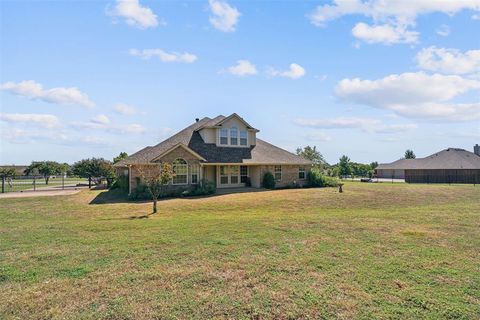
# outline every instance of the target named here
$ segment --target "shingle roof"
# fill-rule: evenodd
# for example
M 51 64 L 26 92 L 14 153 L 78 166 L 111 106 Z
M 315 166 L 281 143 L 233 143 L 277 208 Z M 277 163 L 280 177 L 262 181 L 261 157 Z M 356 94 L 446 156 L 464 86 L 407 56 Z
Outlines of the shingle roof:
M 406 169 L 404 170 L 413 169 L 480 169 L 480 156 L 466 150 L 457 148 L 449 148 L 424 158 L 410 159 L 404 159 L 398 160 L 389 164 L 381 164 L 375 169 Z
M 206 117 L 193 124 L 167 139 L 154 146 L 147 147 L 135 153 L 115 165 L 122 166 L 133 164 L 148 163 L 162 154 L 179 144 L 183 144 L 200 155 L 205 158 L 207 163 L 234 163 L 257 164 L 311 164 L 311 162 L 287 151 L 266 142 L 260 139 L 256 138 L 256 145 L 249 148 L 218 147 L 216 144 L 206 144 L 197 130 L 198 128 L 214 126 L 227 117 L 221 115 L 211 119 Z

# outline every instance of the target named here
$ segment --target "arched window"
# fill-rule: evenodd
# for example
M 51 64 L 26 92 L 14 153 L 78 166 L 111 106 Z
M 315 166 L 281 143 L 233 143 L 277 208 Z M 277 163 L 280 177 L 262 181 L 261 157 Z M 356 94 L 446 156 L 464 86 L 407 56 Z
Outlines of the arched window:
M 231 127 L 230 132 L 230 144 L 233 145 L 238 145 L 238 131 L 237 127 Z
M 172 168 L 175 175 L 172 180 L 172 183 L 175 185 L 187 184 L 188 182 L 188 167 L 187 162 L 183 159 L 179 158 L 174 161 L 173 164 Z

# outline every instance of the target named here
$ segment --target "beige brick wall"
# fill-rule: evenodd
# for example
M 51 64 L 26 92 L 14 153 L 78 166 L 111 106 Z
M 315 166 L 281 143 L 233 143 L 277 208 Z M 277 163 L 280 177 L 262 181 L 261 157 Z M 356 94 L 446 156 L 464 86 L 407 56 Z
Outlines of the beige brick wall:
M 199 166 L 200 162 L 199 159 L 192 154 L 181 147 L 179 147 L 155 162 L 160 163 L 167 162 L 171 164 L 177 159 L 180 158 L 184 159 L 187 163 L 188 167 L 188 184 L 184 185 L 172 186 L 179 188 L 186 188 L 191 187 L 191 175 L 192 169 L 190 168 L 194 165 Z M 130 181 L 132 191 L 137 185 L 138 177 L 141 181 L 141 176 L 138 169 L 138 166 L 133 165 L 131 168 Z M 146 170 L 146 176 L 154 172 L 154 169 L 148 170 L 148 166 L 143 166 L 145 172 Z M 201 170 L 200 166 L 198 171 L 200 175 Z
M 294 181 L 301 186 L 305 186 L 307 182 L 306 179 L 300 180 L 299 177 L 299 165 L 281 165 L 282 169 L 282 177 L 280 181 L 276 181 L 275 187 L 285 187 L 289 185 L 293 185 Z M 274 165 L 269 165 L 267 166 L 260 166 L 260 183 L 262 183 L 264 174 L 269 171 L 274 174 Z M 305 177 L 311 169 L 311 167 L 307 165 L 302 167 L 304 167 L 306 172 Z

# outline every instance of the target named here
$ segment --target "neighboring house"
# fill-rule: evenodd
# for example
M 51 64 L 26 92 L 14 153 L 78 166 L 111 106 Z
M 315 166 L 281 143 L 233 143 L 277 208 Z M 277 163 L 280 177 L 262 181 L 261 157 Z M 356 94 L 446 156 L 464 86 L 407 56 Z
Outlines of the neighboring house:
M 375 169 L 376 177 L 381 178 L 393 178 L 404 179 L 409 183 L 465 183 L 480 184 L 480 147 L 478 144 L 474 146 L 474 153 L 458 148 L 449 148 L 424 158 L 398 160 L 389 164 L 381 164 Z
M 274 175 L 277 187 L 284 187 L 290 185 L 304 185 L 312 162 L 257 138 L 258 130 L 235 113 L 227 117 L 221 115 L 211 119 L 206 117 L 196 122 L 162 142 L 154 146 L 148 146 L 116 164 L 117 173 L 128 175 L 130 192 L 142 181 L 137 167 L 165 162 L 171 163 L 176 174 L 171 183 L 173 187 L 188 188 L 199 183 L 204 179 L 215 183 L 217 188 L 244 187 L 250 184 L 256 188 L 260 188 L 264 174 L 269 171 Z

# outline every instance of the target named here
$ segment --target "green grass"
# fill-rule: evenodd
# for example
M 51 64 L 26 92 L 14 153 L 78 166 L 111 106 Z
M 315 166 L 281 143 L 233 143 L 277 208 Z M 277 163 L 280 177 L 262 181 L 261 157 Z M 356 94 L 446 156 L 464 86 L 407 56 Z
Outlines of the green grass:
M 0 319 L 135 319 L 214 318 L 257 319 L 261 318 L 424 319 L 479 319 L 480 312 L 480 186 L 346 183 L 343 195 L 332 189 L 299 189 L 237 194 L 194 199 L 173 199 L 159 202 L 160 214 L 150 215 L 151 203 L 126 203 L 115 195 L 86 190 L 74 196 L 12 199 L 0 199 Z

